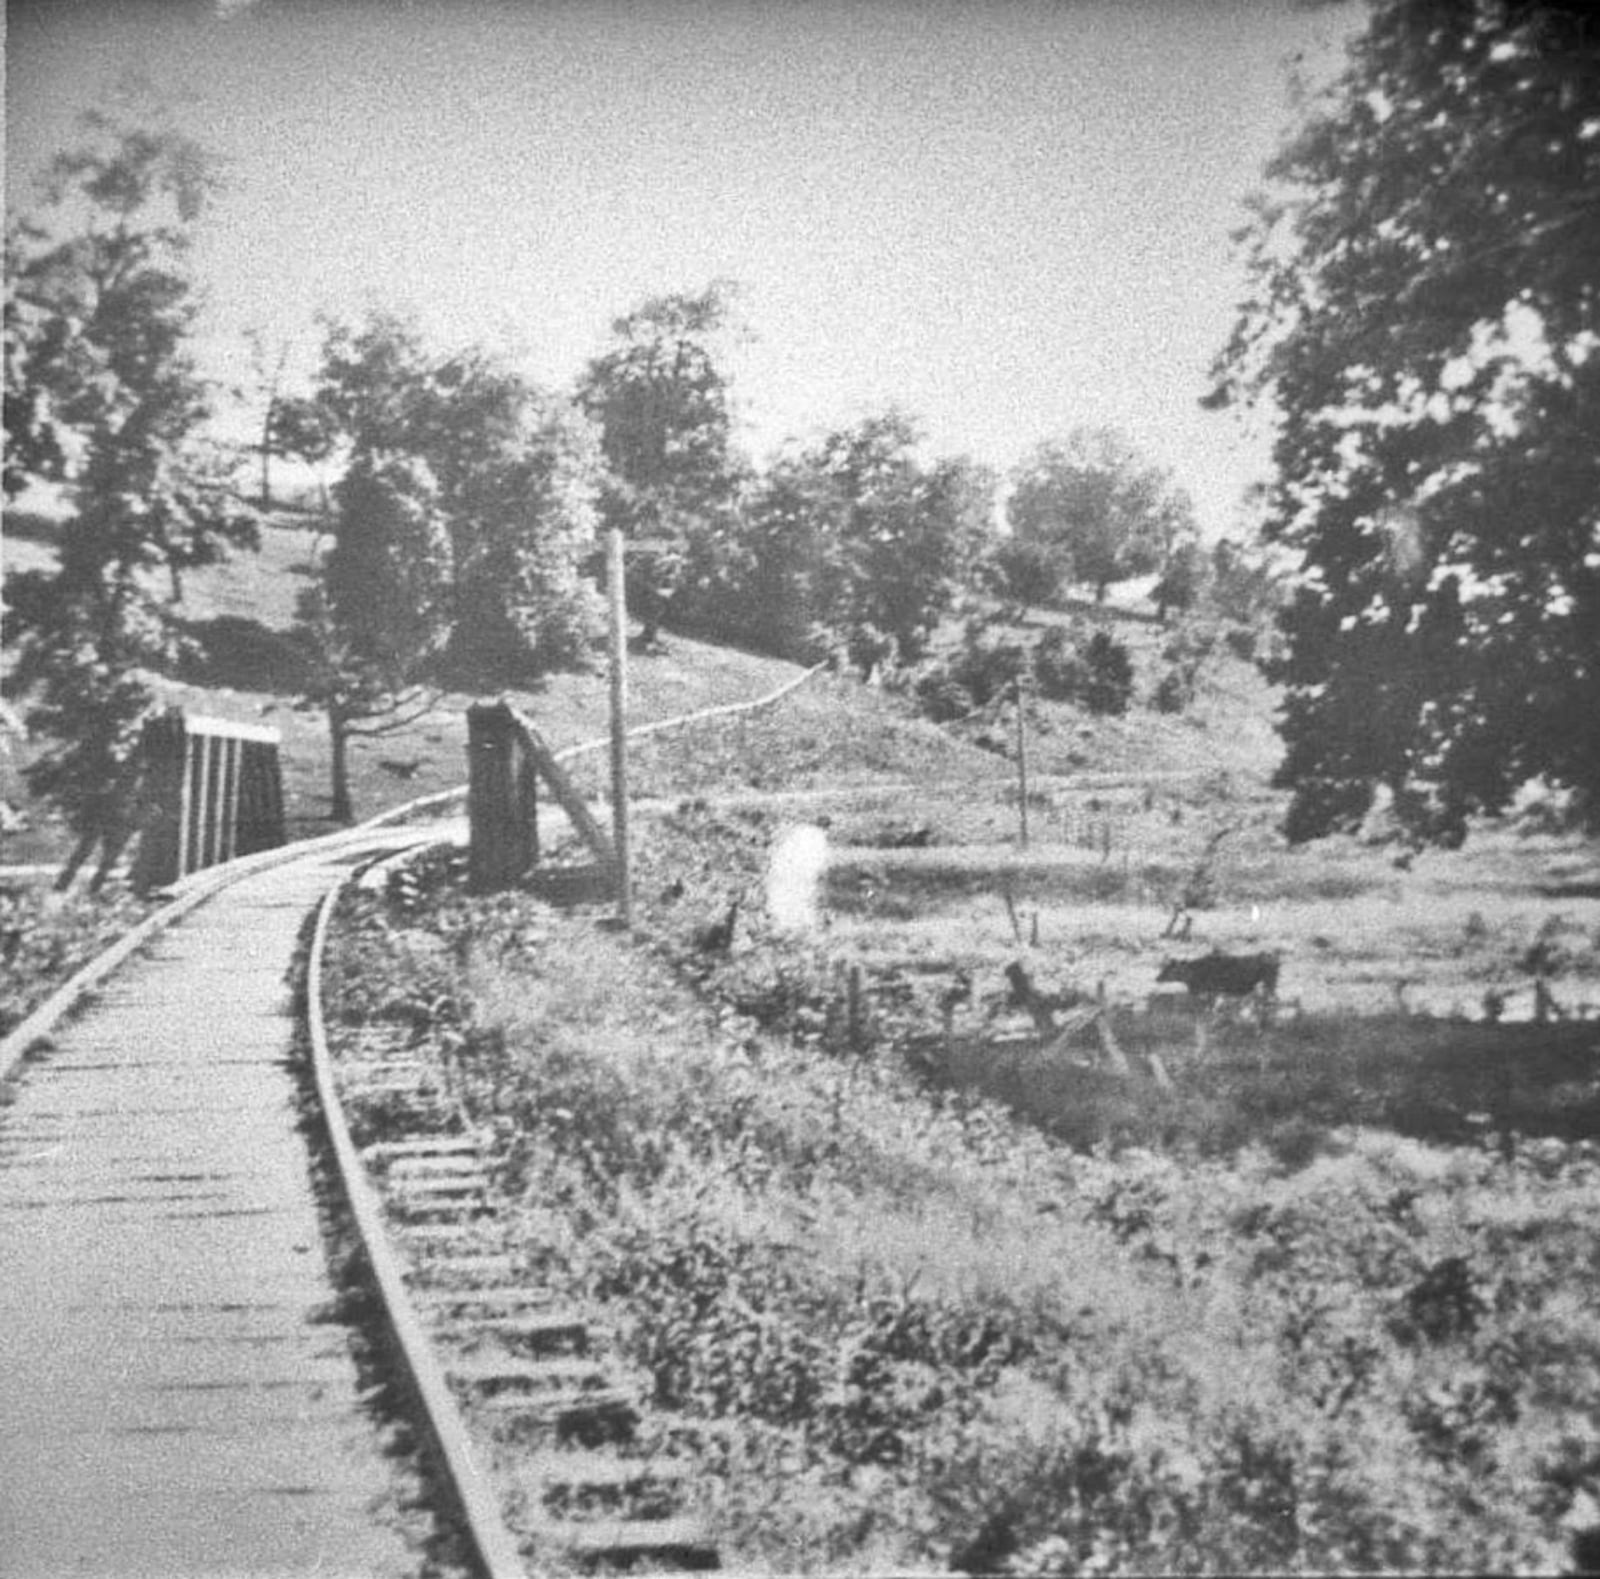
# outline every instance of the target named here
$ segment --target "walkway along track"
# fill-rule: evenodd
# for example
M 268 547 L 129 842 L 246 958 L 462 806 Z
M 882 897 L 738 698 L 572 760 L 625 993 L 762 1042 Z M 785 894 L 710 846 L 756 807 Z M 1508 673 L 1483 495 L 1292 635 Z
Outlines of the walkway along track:
M 213 1575 L 226 1572 L 408 1574 L 422 1563 L 399 1503 L 414 1493 L 358 1364 L 359 1343 L 325 1252 L 323 1202 L 314 1181 L 294 1063 L 296 1028 L 286 977 L 307 910 L 351 862 L 399 842 L 394 832 L 297 851 L 202 884 L 92 967 L 100 995 L 63 1025 L 36 1014 L 4 1050 L 33 1055 L 0 1116 L 0 1338 L 6 1354 L 0 1422 L 0 1551 L 7 1574 Z

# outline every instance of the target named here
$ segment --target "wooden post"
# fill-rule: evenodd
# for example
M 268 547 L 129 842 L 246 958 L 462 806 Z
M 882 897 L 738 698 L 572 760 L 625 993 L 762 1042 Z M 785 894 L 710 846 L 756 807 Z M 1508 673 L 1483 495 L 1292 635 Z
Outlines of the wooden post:
M 200 787 L 196 811 L 196 870 L 208 867 L 215 862 L 215 846 L 214 839 L 217 815 L 218 783 L 217 739 L 211 733 L 198 733 L 193 736 L 198 754 L 197 776 Z
M 167 885 L 182 875 L 183 808 L 185 793 L 185 737 L 182 711 L 171 708 L 145 722 L 140 749 L 144 755 L 147 792 L 152 813 L 142 831 L 132 873 L 133 885 L 142 892 Z
M 224 787 L 222 797 L 219 859 L 225 861 L 233 859 L 237 853 L 237 840 L 240 805 L 240 790 L 243 742 L 235 735 L 223 739 L 223 771 Z
M 512 791 L 516 798 L 515 814 L 524 839 L 523 852 L 528 869 L 537 866 L 540 855 L 540 843 L 538 819 L 538 773 L 529 741 L 524 734 L 519 734 L 514 758 Z
M 184 877 L 196 867 L 192 843 L 195 812 L 197 776 L 195 742 L 184 726 L 180 711 L 177 727 L 180 791 L 177 846 L 174 880 Z
M 503 703 L 474 705 L 468 709 L 468 740 L 469 772 L 468 805 L 470 835 L 469 882 L 473 892 L 491 892 L 511 885 L 521 877 L 528 863 L 525 832 L 520 823 L 515 767 L 515 743 L 518 726 L 510 708 Z
M 619 528 L 611 530 L 607 542 L 607 582 L 610 622 L 611 778 L 616 896 L 619 920 L 625 929 L 632 926 L 631 857 L 628 820 L 627 733 L 627 642 L 623 535 Z
M 860 964 L 852 964 L 849 971 L 847 993 L 847 1032 L 850 1051 L 857 1054 L 864 1050 L 866 1036 L 865 1032 L 862 970 Z
M 609 868 L 614 867 L 616 856 L 610 840 L 598 823 L 557 758 L 531 721 L 509 704 L 502 704 L 506 707 L 517 737 L 519 748 L 527 760 L 529 775 L 536 773 L 545 780 L 553 796 L 598 860 Z M 538 853 L 536 836 L 530 846 L 530 859 Z
M 1018 772 L 1019 771 L 1020 846 L 1027 850 L 1030 840 L 1028 794 L 1028 764 L 1024 685 L 1020 676 L 1016 683 Z

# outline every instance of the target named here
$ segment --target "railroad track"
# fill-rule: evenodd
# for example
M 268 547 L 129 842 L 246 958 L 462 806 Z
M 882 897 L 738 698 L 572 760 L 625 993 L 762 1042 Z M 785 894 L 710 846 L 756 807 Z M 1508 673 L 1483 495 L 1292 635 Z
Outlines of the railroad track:
M 641 1399 L 637 1385 L 610 1354 L 607 1334 L 590 1315 L 545 1290 L 536 1258 L 510 1222 L 511 1203 L 498 1178 L 509 1138 L 475 1123 L 455 1095 L 451 1065 L 442 1047 L 386 1026 L 344 1026 L 333 1038 L 321 1003 L 324 963 L 339 890 L 331 890 L 320 905 L 307 966 L 307 1015 L 314 1074 L 355 1220 L 410 1390 L 421 1408 L 437 1461 L 486 1572 L 508 1576 L 560 1566 L 705 1571 L 720 1567 L 717 1546 L 704 1519 L 689 1511 L 695 1501 L 692 1466 L 679 1457 L 640 1446 Z M 363 879 L 376 882 L 411 853 L 375 862 Z

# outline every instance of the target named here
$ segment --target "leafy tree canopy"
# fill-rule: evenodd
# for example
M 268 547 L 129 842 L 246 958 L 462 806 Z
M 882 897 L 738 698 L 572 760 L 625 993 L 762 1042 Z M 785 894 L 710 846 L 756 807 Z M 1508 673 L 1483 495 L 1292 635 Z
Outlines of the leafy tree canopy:
M 1158 608 L 1158 617 L 1164 624 L 1169 610 L 1186 611 L 1194 607 L 1201 595 L 1206 579 L 1206 559 L 1198 539 L 1184 536 L 1171 547 L 1161 568 L 1161 574 L 1150 595 Z
M 438 374 L 440 393 L 427 446 L 441 479 L 455 551 L 456 623 L 452 651 L 480 674 L 498 669 L 508 678 L 584 661 L 599 614 L 599 597 L 581 570 L 595 548 L 598 497 L 603 475 L 597 432 L 582 412 L 481 352 L 470 352 L 447 363 Z
M 991 544 L 986 567 L 988 581 L 1000 596 L 1017 605 L 1024 611 L 1033 606 L 1048 606 L 1055 602 L 1072 576 L 1072 563 L 1065 551 L 1037 540 L 1008 535 Z
M 61 534 L 57 570 L 14 577 L 7 586 L 20 653 L 10 683 L 32 699 L 31 722 L 58 741 L 27 770 L 34 790 L 57 801 L 81 836 L 64 882 L 101 838 L 113 856 L 130 801 L 132 766 L 141 720 L 154 701 L 143 675 L 175 654 L 179 638 L 164 594 L 176 594 L 183 570 L 213 562 L 229 543 L 253 544 L 255 521 L 231 496 L 225 460 L 203 440 L 210 395 L 187 351 L 198 303 L 186 263 L 193 232 L 215 181 L 206 151 L 176 132 L 96 111 L 82 118 L 82 140 L 48 167 L 38 210 L 8 222 L 5 321 L 5 493 L 11 497 L 36 481 L 59 485 L 72 511 Z
M 962 458 L 923 459 L 918 425 L 903 413 L 891 410 L 838 430 L 773 471 L 755 513 L 766 551 L 786 557 L 794 583 L 786 594 L 773 587 L 780 601 L 788 596 L 808 608 L 814 639 L 844 646 L 864 672 L 883 660 L 907 663 L 920 659 L 937 624 L 971 583 L 988 539 L 994 479 L 983 469 Z
M 420 329 L 412 318 L 375 308 L 357 325 L 326 314 L 321 319 L 324 335 L 316 401 L 322 415 L 321 427 L 337 435 L 350 451 L 393 454 L 426 452 L 430 432 L 436 425 L 439 389 L 436 381 L 437 359 L 425 346 Z
M 1073 578 L 1094 585 L 1097 600 L 1103 600 L 1109 584 L 1156 569 L 1175 540 L 1194 531 L 1193 504 L 1167 471 L 1144 460 L 1124 436 L 1111 428 L 1075 428 L 1063 440 L 1041 443 L 1014 472 L 1007 514 L 1017 541 L 1038 544 L 1060 555 Z
M 735 415 L 727 355 L 745 332 L 736 312 L 736 287 L 729 281 L 716 281 L 697 294 L 676 293 L 651 298 L 612 324 L 612 346 L 590 363 L 578 385 L 578 401 L 599 428 L 606 473 L 600 499 L 602 526 L 622 530 L 630 537 L 671 541 L 671 547 L 628 555 L 628 603 L 643 619 L 648 644 L 684 589 L 700 604 L 727 575 L 734 513 L 750 469 L 735 441 Z
M 429 350 L 413 321 L 378 310 L 356 325 L 328 319 L 319 382 L 313 400 L 285 407 L 315 448 L 344 450 L 354 467 L 373 457 L 409 457 L 425 465 L 436 486 L 436 507 L 452 539 L 453 655 L 481 672 L 493 668 L 509 680 L 582 659 L 598 602 L 580 570 L 593 549 L 601 465 L 596 433 L 583 414 L 477 346 L 444 357 Z
M 1297 589 L 1281 620 L 1288 655 L 1272 671 L 1286 684 L 1284 785 L 1295 790 L 1288 832 L 1300 839 L 1355 825 L 1383 784 L 1416 838 L 1459 842 L 1471 813 L 1497 810 L 1532 775 L 1576 789 L 1600 815 L 1600 108 L 1600 23 L 1589 9 L 1517 0 L 1377 0 L 1342 73 L 1273 161 L 1242 235 L 1250 293 L 1217 367 L 1211 404 L 1259 403 L 1277 423 L 1266 535 L 1301 556 Z
M 340 823 L 353 820 L 347 747 L 351 736 L 386 733 L 425 714 L 437 700 L 426 683 L 426 665 L 441 651 L 449 635 L 451 546 L 435 477 L 425 462 L 414 457 L 367 449 L 360 451 L 334 490 L 337 516 L 333 545 L 321 562 L 319 577 L 301 595 L 297 628 L 309 679 L 300 705 L 320 708 L 328 720 L 332 779 L 331 816 Z
M 613 347 L 591 362 L 579 386 L 579 401 L 600 427 L 602 451 L 610 474 L 605 505 L 606 523 L 631 531 L 674 530 L 686 519 L 723 505 L 736 491 L 744 470 L 735 453 L 732 393 L 725 362 L 731 343 L 741 332 L 734 313 L 735 292 L 730 282 L 717 281 L 698 294 L 671 294 L 653 298 L 613 323 Z

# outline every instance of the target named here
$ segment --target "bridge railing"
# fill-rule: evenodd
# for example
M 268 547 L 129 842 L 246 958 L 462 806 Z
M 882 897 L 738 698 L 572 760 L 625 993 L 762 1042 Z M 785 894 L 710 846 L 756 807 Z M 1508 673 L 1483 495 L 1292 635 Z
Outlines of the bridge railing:
M 151 810 L 139 845 L 134 874 L 137 885 L 148 888 L 167 885 L 203 868 L 283 845 L 285 832 L 279 732 L 269 728 L 189 714 L 174 707 L 147 722 L 143 742 L 146 792 Z

